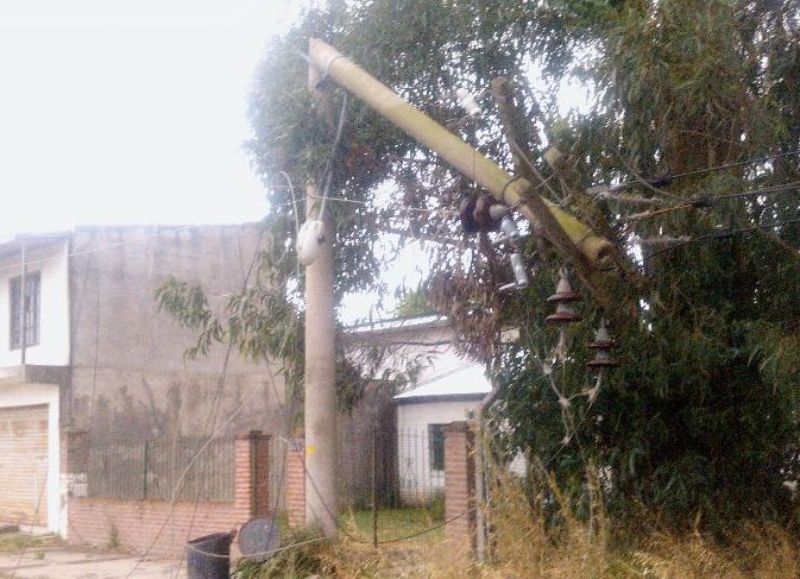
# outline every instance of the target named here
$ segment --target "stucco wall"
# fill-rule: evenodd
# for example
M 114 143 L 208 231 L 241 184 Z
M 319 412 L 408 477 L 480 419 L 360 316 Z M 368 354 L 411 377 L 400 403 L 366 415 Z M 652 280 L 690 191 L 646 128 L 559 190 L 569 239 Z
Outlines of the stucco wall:
M 40 338 L 38 345 L 26 347 L 26 360 L 27 364 L 66 366 L 69 362 L 69 323 L 68 242 L 64 240 L 39 249 L 28 251 L 26 257 L 28 274 L 40 272 Z M 20 349 L 10 350 L 10 279 L 20 275 L 20 255 L 17 253 L 0 260 L 0 367 L 20 365 Z
M 257 225 L 238 226 L 81 228 L 74 233 L 71 263 L 72 385 L 68 423 L 105 440 L 180 435 L 206 435 L 210 417 L 214 412 L 216 428 L 239 408 L 234 424 L 236 431 L 255 429 L 276 433 L 282 425 L 278 412 L 278 397 L 283 396 L 283 385 L 278 375 L 272 380 L 265 364 L 246 362 L 234 351 L 229 363 L 219 412 L 213 410 L 226 349 L 219 344 L 208 357 L 194 361 L 184 360 L 184 350 L 194 344 L 197 335 L 181 328 L 166 314 L 158 312 L 154 292 L 171 274 L 188 282 L 200 282 L 215 307 L 221 305 L 225 295 L 241 289 L 248 269 L 263 237 Z

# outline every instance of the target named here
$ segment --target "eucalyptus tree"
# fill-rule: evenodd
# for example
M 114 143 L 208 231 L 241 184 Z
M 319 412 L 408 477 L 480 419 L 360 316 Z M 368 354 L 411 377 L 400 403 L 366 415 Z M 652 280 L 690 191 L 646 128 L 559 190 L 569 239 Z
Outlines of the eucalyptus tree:
M 676 525 L 699 520 L 715 524 L 743 517 L 780 517 L 787 498 L 781 483 L 797 470 L 800 286 L 798 185 L 800 136 L 800 18 L 796 1 L 628 0 L 538 0 L 519 2 L 483 0 L 331 0 L 324 8 L 306 12 L 296 26 L 271 42 L 256 76 L 249 109 L 255 136 L 248 145 L 254 168 L 266 184 L 272 208 L 264 221 L 272 240 L 261 265 L 269 280 L 249 302 L 255 322 L 234 325 L 235 338 L 252 354 L 300 357 L 299 346 L 286 348 L 282 336 L 295 335 L 302 277 L 295 266 L 292 244 L 306 181 L 313 180 L 330 195 L 328 206 L 336 224 L 336 296 L 363 290 L 381 291 L 382 245 L 423 238 L 431 273 L 424 290 L 439 310 L 453 318 L 468 354 L 489 360 L 502 389 L 493 411 L 505 448 L 537 457 L 581 506 L 588 464 L 601 469 L 609 512 L 622 517 L 634 504 L 657 510 Z M 464 236 L 458 218 L 460 201 L 479 192 L 476 186 L 355 99 L 331 85 L 331 110 L 319 110 L 307 88 L 307 64 L 302 54 L 310 37 L 322 38 L 488 156 L 513 170 L 515 152 L 547 181 L 538 191 L 610 236 L 627 261 L 620 273 L 638 281 L 618 286 L 621 303 L 635 304 L 623 312 L 600 311 L 584 287 L 583 321 L 561 331 L 544 323 L 551 311 L 546 300 L 567 260 L 530 229 L 524 252 L 533 280 L 525 291 L 500 293 L 512 272 L 492 235 Z M 586 369 L 594 329 L 602 316 L 610 316 L 620 367 L 597 378 Z M 487 88 L 501 75 L 514 87 L 522 125 L 512 149 Z M 592 94 L 588 109 L 562 114 L 558 93 L 568 78 Z M 468 117 L 458 103 L 465 90 L 476 98 L 483 114 Z M 564 154 L 558 174 L 542 158 L 555 145 Z M 165 292 L 165 304 L 184 305 L 187 287 Z M 346 124 L 338 140 L 331 122 L 344 109 Z M 520 329 L 516 342 L 500 340 L 507 327 Z M 221 322 L 216 338 L 229 331 Z

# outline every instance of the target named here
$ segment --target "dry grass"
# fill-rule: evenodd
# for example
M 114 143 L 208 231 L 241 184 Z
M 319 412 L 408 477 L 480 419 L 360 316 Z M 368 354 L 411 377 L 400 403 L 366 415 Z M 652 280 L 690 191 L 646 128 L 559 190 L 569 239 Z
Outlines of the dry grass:
M 556 492 L 556 500 L 562 504 L 558 535 L 545 530 L 544 513 L 531 506 L 519 482 L 505 479 L 494 489 L 490 517 L 492 525 L 492 560 L 483 566 L 474 564 L 467 545 L 453 544 L 444 539 L 434 541 L 393 543 L 375 550 L 369 545 L 343 539 L 337 543 L 315 545 L 302 554 L 292 554 L 276 573 L 242 573 L 238 577 L 303 577 L 317 572 L 323 577 L 362 578 L 457 578 L 470 577 L 478 579 L 553 578 L 734 578 L 800 577 L 800 552 L 795 535 L 779 527 L 763 524 L 748 524 L 728 534 L 724 545 L 696 531 L 680 536 L 659 531 L 655 525 L 647 525 L 649 518 L 642 514 L 636 530 L 610 531 L 610 524 L 600 504 L 593 504 L 591 521 L 579 521 L 563 506 L 565 502 Z
M 563 506 L 564 501 L 555 493 L 562 505 L 561 514 L 563 518 L 557 537 L 545 531 L 543 514 L 530 506 L 519 484 L 512 481 L 504 481 L 500 488 L 495 489 L 491 516 L 494 532 L 493 557 L 491 563 L 481 566 L 471 565 L 463 558 L 453 565 L 452 550 L 442 545 L 438 554 L 432 551 L 427 569 L 429 577 L 463 577 L 467 570 L 472 577 L 507 579 L 539 577 L 546 578 L 747 578 L 800 577 L 800 552 L 795 537 L 786 530 L 766 524 L 749 524 L 729 534 L 724 546 L 714 539 L 695 532 L 680 537 L 650 529 L 648 533 L 625 531 L 612 534 L 601 505 L 593 504 L 593 516 L 590 522 L 579 521 Z

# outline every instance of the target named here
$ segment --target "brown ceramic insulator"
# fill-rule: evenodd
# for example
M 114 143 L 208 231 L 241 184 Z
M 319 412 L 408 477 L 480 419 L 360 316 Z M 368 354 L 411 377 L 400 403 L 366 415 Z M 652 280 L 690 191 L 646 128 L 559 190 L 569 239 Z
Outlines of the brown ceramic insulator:
M 582 298 L 580 293 L 572 291 L 574 292 L 569 292 L 557 293 L 552 295 L 548 297 L 546 301 L 552 303 L 571 302 L 580 301 Z
M 545 319 L 546 323 L 553 324 L 565 324 L 577 322 L 582 320 L 582 316 L 574 312 L 558 312 L 557 312 L 549 316 Z
M 547 301 L 553 303 L 562 303 L 578 301 L 581 299 L 581 295 L 573 290 L 568 278 L 562 270 L 562 274 L 557 284 L 556 291 L 554 294 L 547 298 Z
M 596 358 L 586 364 L 590 368 L 610 368 L 619 366 L 619 362 L 613 359 L 604 360 Z
M 460 204 L 459 213 L 461 224 L 465 234 L 475 234 L 480 230 L 473 216 L 476 206 L 476 199 L 474 195 L 463 199 Z
M 493 197 L 487 194 L 482 194 L 477 199 L 473 213 L 473 219 L 481 232 L 499 231 L 500 226 L 500 222 L 492 218 L 489 210 L 494 205 L 500 204 Z

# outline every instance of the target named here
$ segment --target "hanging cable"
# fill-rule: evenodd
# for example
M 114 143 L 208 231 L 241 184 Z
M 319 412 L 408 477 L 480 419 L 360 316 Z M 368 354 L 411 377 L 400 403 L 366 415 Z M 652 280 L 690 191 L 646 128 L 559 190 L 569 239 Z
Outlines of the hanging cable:
M 685 246 L 690 244 L 708 241 L 714 241 L 729 238 L 738 235 L 751 233 L 760 230 L 771 229 L 788 225 L 800 223 L 800 218 L 758 225 L 749 227 L 726 231 L 690 238 L 675 244 L 656 251 L 647 256 L 649 258 L 655 257 L 659 255 Z
M 344 91 L 342 105 L 340 111 L 335 139 L 332 145 L 330 153 L 327 159 L 323 175 L 324 184 L 322 198 L 318 219 L 323 219 L 332 177 L 332 163 L 335 156 L 342 136 L 348 101 L 348 93 Z
M 791 151 L 751 158 L 745 160 L 669 175 L 658 178 L 641 178 L 631 179 L 609 187 L 604 185 L 598 185 L 592 188 L 599 191 L 605 188 L 610 192 L 616 191 L 640 184 L 645 184 L 655 187 L 662 187 L 668 185 L 674 180 L 684 178 L 691 177 L 738 167 L 756 163 L 760 163 L 798 155 L 800 155 L 800 149 L 796 149 Z
M 787 193 L 800 188 L 800 181 L 794 181 L 788 183 L 735 193 L 716 195 L 702 195 L 696 196 L 685 203 L 672 206 L 629 215 L 621 217 L 618 221 L 636 221 L 650 218 L 677 211 L 710 206 L 711 204 L 729 199 L 740 198 L 783 193 Z
M 283 176 L 287 182 L 292 199 L 292 204 L 294 216 L 295 224 L 295 234 L 299 233 L 300 225 L 299 216 L 298 211 L 296 194 L 290 177 L 287 172 L 280 170 L 279 174 Z

